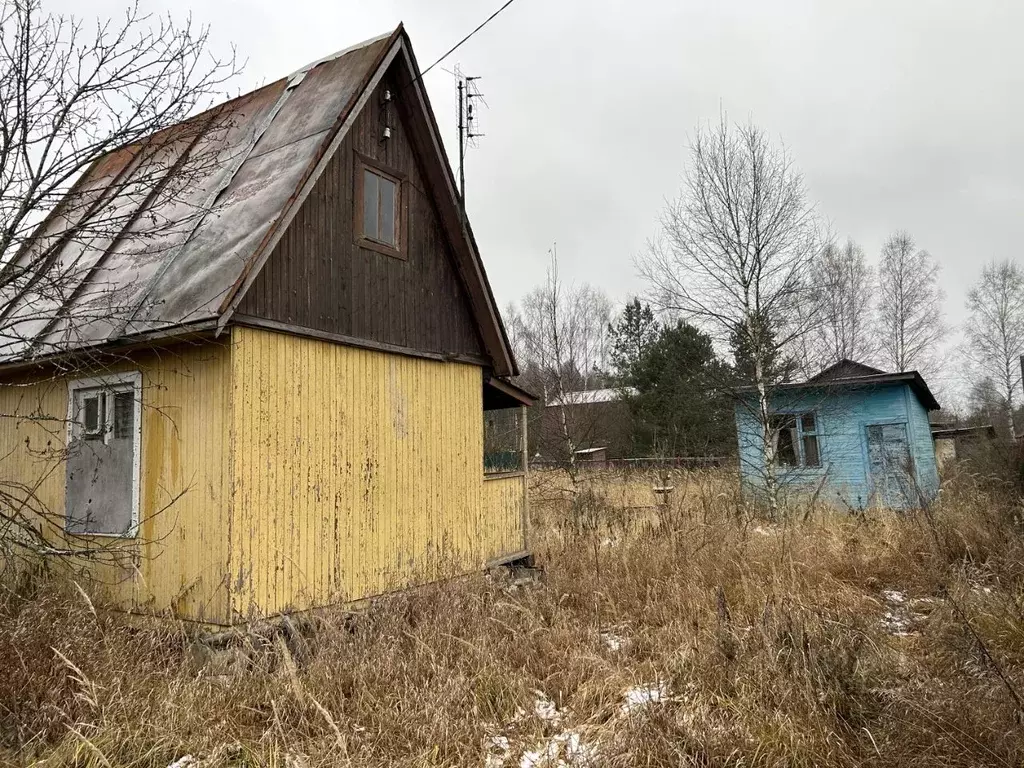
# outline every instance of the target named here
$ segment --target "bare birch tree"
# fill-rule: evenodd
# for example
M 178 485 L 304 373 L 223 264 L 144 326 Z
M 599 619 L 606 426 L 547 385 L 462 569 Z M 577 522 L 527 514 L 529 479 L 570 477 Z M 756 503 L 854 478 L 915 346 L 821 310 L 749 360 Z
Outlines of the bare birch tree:
M 663 214 L 663 233 L 638 261 L 639 269 L 651 286 L 653 300 L 702 326 L 722 343 L 745 350 L 755 391 L 753 413 L 759 428 L 759 454 L 767 501 L 774 515 L 778 506 L 775 448 L 778 430 L 772 417 L 773 368 L 786 351 L 817 322 L 809 283 L 810 269 L 821 248 L 822 238 L 814 208 L 808 202 L 803 179 L 785 148 L 774 145 L 762 129 L 752 124 L 730 125 L 724 115 L 719 124 L 699 127 L 690 150 L 690 164 L 682 193 Z
M 1007 424 L 1011 440 L 1017 436 L 1014 421 L 1014 411 L 1020 400 L 1018 396 L 1021 388 L 1021 357 L 1024 353 L 1024 271 L 1015 262 L 1009 260 L 998 263 L 991 263 L 984 266 L 980 280 L 969 292 L 966 304 L 970 317 L 966 330 L 966 353 L 982 377 L 991 380 L 1006 405 Z
M 200 138 L 227 127 L 216 110 L 182 124 L 187 117 L 223 98 L 223 85 L 238 72 L 233 54 L 221 59 L 210 54 L 208 29 L 142 13 L 132 5 L 118 19 L 87 22 L 73 16 L 48 14 L 40 0 L 0 0 L 0 358 L 36 356 L 61 349 L 59 345 L 39 346 L 43 336 L 60 337 L 73 347 L 77 323 L 114 322 L 119 297 L 96 290 L 74 318 L 65 309 L 85 280 L 95 272 L 88 250 L 123 245 L 142 256 L 149 244 L 188 216 L 177 202 L 193 179 L 206 177 L 221 158 L 202 149 Z M 52 520 L 54 529 L 63 530 L 61 514 L 49 509 L 35 496 L 36 488 L 0 479 L 0 554 L 30 557 L 41 551 L 101 557 L 111 551 L 91 539 L 70 535 L 59 552 L 41 533 L 40 521 Z M 24 413 L 2 414 L 5 419 L 34 419 L 55 436 L 47 471 L 52 472 L 64 462 L 64 422 L 49 424 L 30 403 Z M 76 184 L 91 167 L 112 157 L 118 149 L 120 165 L 90 184 Z M 149 212 L 176 208 L 174 222 L 153 214 L 143 225 L 137 220 L 144 201 Z M 95 358 L 76 363 L 86 367 L 102 364 Z M 70 243 L 77 258 L 61 256 Z
M 935 364 L 939 346 L 947 331 L 943 318 L 942 303 L 944 296 L 938 285 L 939 266 L 927 251 L 917 248 L 913 239 L 906 231 L 898 231 L 891 235 L 884 244 L 880 261 L 877 311 L 879 352 L 883 365 L 894 372 L 931 369 Z
M 818 320 L 809 336 L 809 344 L 814 365 L 820 369 L 844 359 L 866 362 L 874 358 L 875 352 L 871 326 L 873 305 L 874 275 L 862 249 L 849 238 L 844 245 L 827 244 L 811 269 L 811 282 L 815 289 Z
M 540 395 L 544 404 L 539 440 L 546 443 L 542 448 L 566 468 L 575 485 L 577 450 L 584 444 L 595 428 L 593 412 L 575 401 L 577 394 L 603 382 L 608 350 L 608 329 L 611 316 L 611 302 L 603 293 L 588 284 L 566 286 L 560 278 L 556 253 L 552 250 L 552 258 L 544 284 L 531 291 L 508 319 L 510 334 L 523 370 L 523 385 Z

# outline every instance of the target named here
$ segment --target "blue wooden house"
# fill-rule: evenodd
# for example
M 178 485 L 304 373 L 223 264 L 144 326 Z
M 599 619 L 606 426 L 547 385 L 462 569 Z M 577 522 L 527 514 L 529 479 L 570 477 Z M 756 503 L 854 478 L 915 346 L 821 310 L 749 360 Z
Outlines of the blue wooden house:
M 877 505 L 898 509 L 915 508 L 934 499 L 938 491 L 939 479 L 928 413 L 940 407 L 918 371 L 889 373 L 845 359 L 804 382 L 773 386 L 769 400 L 771 414 L 769 436 L 781 498 L 816 494 L 819 500 L 855 510 Z M 747 387 L 738 397 L 735 410 L 743 492 L 756 495 L 766 485 L 757 394 Z

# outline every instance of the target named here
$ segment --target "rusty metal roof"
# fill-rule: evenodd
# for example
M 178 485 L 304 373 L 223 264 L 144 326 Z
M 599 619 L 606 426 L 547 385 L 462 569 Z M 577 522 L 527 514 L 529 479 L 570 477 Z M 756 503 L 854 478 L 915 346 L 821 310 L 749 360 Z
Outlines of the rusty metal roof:
M 159 149 L 148 155 L 135 143 L 100 157 L 74 186 L 75 205 L 63 204 L 43 222 L 13 264 L 26 266 L 38 261 L 43 248 L 53 249 L 41 279 L 20 280 L 0 298 L 6 332 L 0 347 L 0 362 L 37 358 L 167 328 L 218 320 L 225 311 L 225 302 L 260 255 L 270 233 L 305 185 L 393 42 L 404 33 L 399 29 L 345 50 L 159 134 Z M 116 232 L 67 237 L 87 207 L 95 203 L 100 215 L 117 222 Z M 189 181 L 171 194 L 155 195 L 155 188 L 168 189 L 178 177 Z

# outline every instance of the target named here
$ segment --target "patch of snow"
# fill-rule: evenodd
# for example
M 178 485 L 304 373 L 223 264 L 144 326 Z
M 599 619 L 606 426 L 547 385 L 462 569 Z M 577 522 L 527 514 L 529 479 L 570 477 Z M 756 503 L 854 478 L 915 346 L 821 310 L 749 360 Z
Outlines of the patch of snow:
M 613 628 L 600 633 L 600 637 L 605 646 L 611 651 L 616 652 L 621 650 L 629 644 L 629 639 L 618 633 Z
M 520 761 L 520 768 L 582 768 L 592 765 L 595 750 L 584 742 L 577 731 L 566 731 L 552 737 L 535 749 L 524 752 Z
M 511 750 L 511 743 L 507 736 L 495 735 L 485 739 L 484 746 L 486 753 L 484 768 L 503 768 Z
M 927 618 L 924 614 L 911 610 L 913 606 L 922 607 L 933 602 L 933 598 L 917 598 L 909 599 L 904 592 L 896 590 L 883 590 L 882 594 L 885 601 L 889 606 L 882 618 L 881 622 L 884 629 L 891 635 L 899 637 L 906 637 L 917 633 L 913 626 Z
M 889 634 L 900 637 L 909 636 L 911 634 L 911 622 L 909 617 L 904 614 L 891 611 L 887 611 L 882 619 L 882 625 Z
M 196 764 L 197 762 L 196 758 L 190 754 L 186 754 L 186 755 L 169 764 L 167 768 L 188 768 Z
M 558 712 L 556 704 L 540 690 L 533 691 L 535 696 L 534 707 L 534 713 L 537 718 L 544 721 L 557 724 L 561 719 L 561 713 Z
M 620 708 L 622 713 L 627 715 L 643 707 L 666 700 L 669 695 L 668 686 L 660 680 L 657 684 L 631 687 L 625 691 L 623 703 Z
M 902 605 L 907 601 L 907 597 L 905 593 L 897 590 L 883 590 L 882 595 L 886 601 L 894 605 Z

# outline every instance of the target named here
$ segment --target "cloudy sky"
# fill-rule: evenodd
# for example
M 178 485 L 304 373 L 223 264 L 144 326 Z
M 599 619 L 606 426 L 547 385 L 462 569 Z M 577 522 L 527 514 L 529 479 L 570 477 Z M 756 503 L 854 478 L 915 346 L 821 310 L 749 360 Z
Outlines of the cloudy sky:
M 644 289 L 632 261 L 655 230 L 664 199 L 677 193 L 686 165 L 688 139 L 699 122 L 716 118 L 722 108 L 739 120 L 749 116 L 786 144 L 805 176 L 811 195 L 838 235 L 854 237 L 874 259 L 888 232 L 905 228 L 940 261 L 949 321 L 962 323 L 964 294 L 985 260 L 1015 258 L 1024 197 L 1024 58 L 1018 39 L 1024 24 L 1024 3 L 861 0 L 847 2 L 659 0 L 518 0 L 442 65 L 477 75 L 490 108 L 481 113 L 482 140 L 467 162 L 467 204 L 499 302 L 517 299 L 542 279 L 552 244 L 557 242 L 564 277 L 597 284 L 619 302 Z M 502 0 L 274 0 L 220 0 L 213 2 L 146 3 L 180 15 L 189 6 L 196 21 L 211 24 L 216 46 L 234 43 L 248 63 L 237 88 L 245 90 L 273 80 L 316 58 L 405 23 L 422 67 L 433 61 L 499 6 Z M 438 66 L 425 79 L 452 157 L 455 144 L 455 91 L 453 77 Z M 98 12 L 124 3 L 92 0 Z

